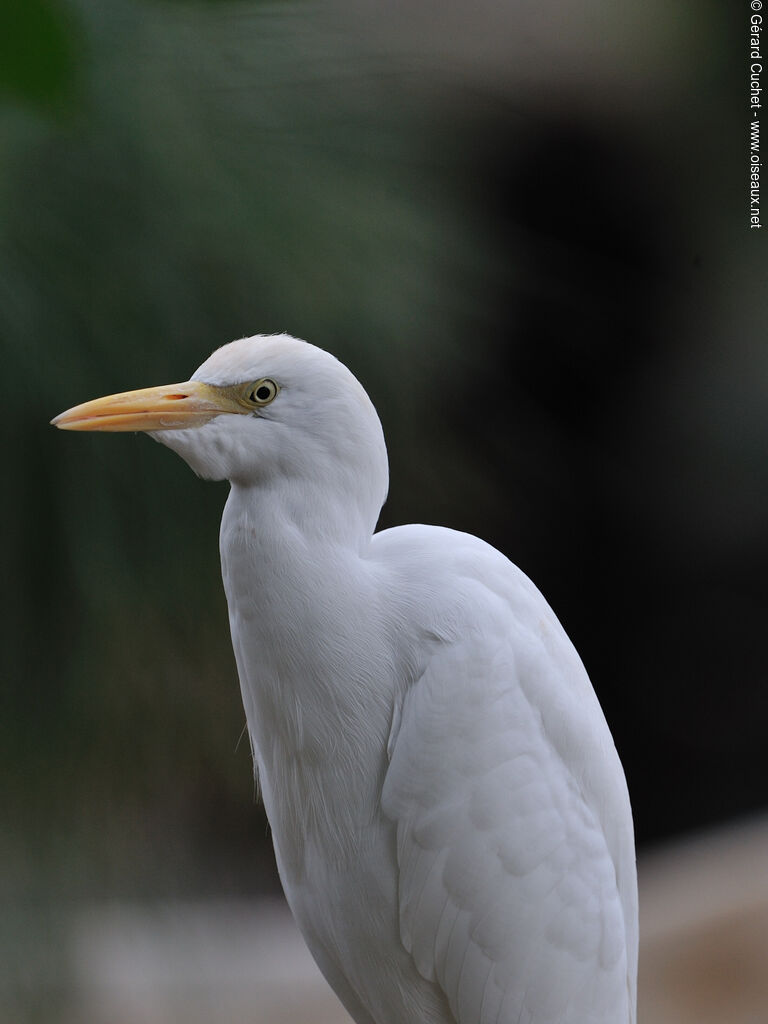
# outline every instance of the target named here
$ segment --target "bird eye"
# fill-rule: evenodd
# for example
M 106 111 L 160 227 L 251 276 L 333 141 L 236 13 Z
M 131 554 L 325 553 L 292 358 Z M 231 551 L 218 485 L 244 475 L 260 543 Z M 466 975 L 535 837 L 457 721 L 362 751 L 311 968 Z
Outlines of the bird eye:
M 265 378 L 257 381 L 248 386 L 246 390 L 246 399 L 250 405 L 263 406 L 270 403 L 277 395 L 279 391 L 278 385 L 271 379 Z

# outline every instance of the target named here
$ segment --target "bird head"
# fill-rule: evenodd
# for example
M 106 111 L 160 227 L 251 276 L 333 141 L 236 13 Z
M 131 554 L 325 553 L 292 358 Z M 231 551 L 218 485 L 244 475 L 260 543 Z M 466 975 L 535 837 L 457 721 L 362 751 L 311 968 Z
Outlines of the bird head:
M 115 394 L 73 407 L 51 421 L 60 429 L 80 431 L 143 431 L 177 452 L 202 478 L 225 479 L 242 486 L 280 485 L 286 490 L 297 481 L 304 495 L 311 496 L 314 482 L 327 494 L 336 493 L 342 503 L 353 498 L 369 507 L 375 519 L 387 493 L 387 457 L 380 421 L 364 389 L 348 369 L 328 352 L 287 335 L 261 335 L 237 340 L 215 351 L 186 382 Z

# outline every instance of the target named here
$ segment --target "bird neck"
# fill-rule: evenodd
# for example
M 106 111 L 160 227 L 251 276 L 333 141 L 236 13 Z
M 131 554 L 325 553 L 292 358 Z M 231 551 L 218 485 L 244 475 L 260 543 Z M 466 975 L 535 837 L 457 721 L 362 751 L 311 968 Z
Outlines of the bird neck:
M 320 552 L 326 547 L 339 547 L 362 552 L 370 544 L 383 499 L 373 491 L 369 493 L 353 478 L 348 480 L 339 474 L 331 480 L 321 479 L 316 482 L 297 476 L 287 476 L 277 481 L 251 483 L 231 482 L 231 489 L 224 515 L 247 523 L 253 534 L 267 547 L 279 547 L 299 535 Z
M 372 750 L 384 751 L 391 723 L 392 696 L 382 682 L 392 676 L 392 648 L 381 612 L 376 565 L 367 557 L 370 534 L 364 544 L 362 522 L 347 537 L 314 522 L 306 495 L 298 506 L 275 490 L 233 486 L 222 521 L 221 540 L 222 569 L 241 686 L 254 752 L 267 805 L 269 788 L 280 787 L 280 813 L 302 813 L 309 822 L 308 799 L 324 790 L 317 782 L 324 772 L 342 772 L 350 779 L 370 777 L 370 765 L 362 772 L 362 763 Z M 346 810 L 317 807 L 317 818 L 355 815 L 355 802 L 350 791 L 345 789 Z M 315 505 L 318 519 L 329 509 Z

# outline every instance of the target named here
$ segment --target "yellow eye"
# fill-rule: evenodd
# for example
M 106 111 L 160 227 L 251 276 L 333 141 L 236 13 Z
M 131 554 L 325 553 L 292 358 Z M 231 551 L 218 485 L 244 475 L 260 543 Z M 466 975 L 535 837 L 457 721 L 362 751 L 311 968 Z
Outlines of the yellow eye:
M 263 378 L 252 383 L 247 386 L 244 397 L 248 404 L 260 407 L 267 405 L 274 400 L 280 390 L 277 384 L 272 380 L 268 378 Z

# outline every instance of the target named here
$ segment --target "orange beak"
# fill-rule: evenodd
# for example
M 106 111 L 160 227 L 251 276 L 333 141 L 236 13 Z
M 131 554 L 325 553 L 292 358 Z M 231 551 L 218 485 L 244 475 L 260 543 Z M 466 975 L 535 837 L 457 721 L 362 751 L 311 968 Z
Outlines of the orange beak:
M 224 389 L 196 381 L 189 381 L 184 383 L 131 391 L 104 397 L 78 405 L 56 416 L 50 423 L 60 429 L 80 431 L 155 431 L 187 428 L 200 425 L 223 413 L 242 413 L 246 411 Z

